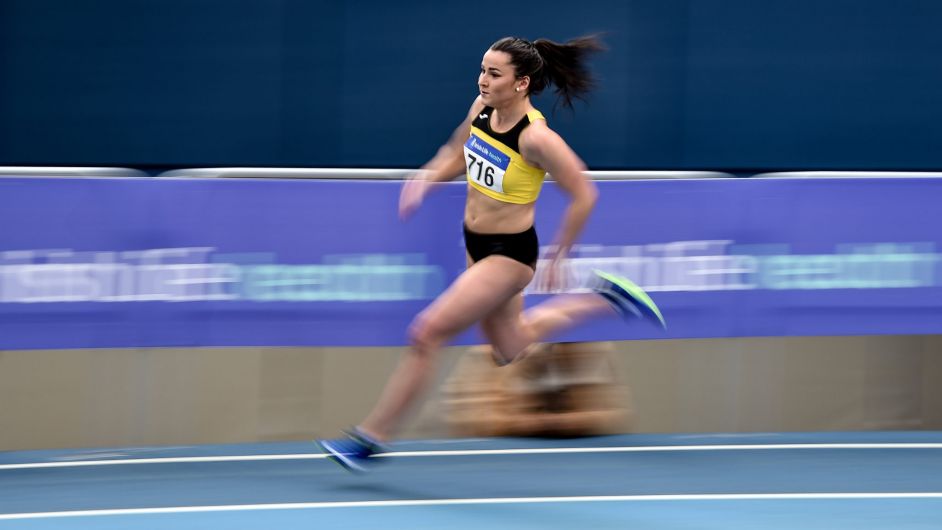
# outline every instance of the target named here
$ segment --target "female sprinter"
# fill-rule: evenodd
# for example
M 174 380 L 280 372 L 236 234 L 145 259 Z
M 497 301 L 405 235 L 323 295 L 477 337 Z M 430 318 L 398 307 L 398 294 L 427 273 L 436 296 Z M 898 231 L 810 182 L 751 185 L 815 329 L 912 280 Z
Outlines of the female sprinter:
M 508 36 L 495 42 L 484 54 L 478 80 L 479 93 L 465 119 L 433 159 L 403 185 L 398 208 L 403 219 L 416 210 L 435 183 L 450 180 L 466 172 L 468 187 L 463 226 L 469 267 L 415 319 L 409 329 L 410 349 L 404 354 L 372 412 L 343 438 L 317 442 L 328 457 L 350 470 L 363 471 L 373 457 L 394 434 L 408 410 L 419 399 L 433 377 L 439 350 L 458 334 L 477 323 L 492 346 L 497 364 L 506 364 L 523 357 L 536 342 L 588 318 L 617 312 L 649 318 L 664 325 L 659 310 L 641 289 L 626 279 L 599 272 L 595 292 L 555 296 L 524 313 L 522 292 L 533 278 L 540 248 L 534 226 L 535 203 L 547 171 L 570 199 L 554 241 L 546 275 L 551 289 L 559 286 L 561 263 L 584 226 L 596 202 L 597 188 L 584 174 L 585 165 L 560 136 L 549 128 L 542 114 L 531 103 L 530 97 L 552 84 L 563 104 L 571 108 L 573 98 L 583 96 L 592 86 L 584 60 L 602 47 L 595 37 L 582 37 L 560 44 L 544 39 L 533 41 Z

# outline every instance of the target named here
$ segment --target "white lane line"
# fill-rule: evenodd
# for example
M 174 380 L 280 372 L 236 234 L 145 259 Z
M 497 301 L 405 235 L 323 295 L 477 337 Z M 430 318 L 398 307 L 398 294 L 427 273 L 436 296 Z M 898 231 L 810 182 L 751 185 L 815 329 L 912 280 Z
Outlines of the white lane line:
M 589 447 L 569 448 L 541 448 L 519 449 L 403 451 L 383 453 L 376 456 L 386 458 L 415 457 L 488 456 L 509 455 L 574 454 L 609 453 L 664 452 L 797 450 L 844 449 L 850 450 L 873 449 L 942 449 L 942 443 L 837 443 L 833 444 L 775 444 L 727 445 L 655 446 Z M 287 454 L 186 457 L 78 461 L 11 464 L 0 465 L 0 471 L 5 470 L 102 466 L 117 465 L 260 461 L 323 459 L 325 455 L 317 453 L 312 454 Z
M 395 507 L 484 504 L 563 503 L 592 502 L 709 501 L 788 500 L 932 499 L 942 499 L 942 492 L 907 492 L 903 493 L 791 493 L 769 494 L 704 494 L 593 496 L 444 499 L 292 503 L 236 505 L 199 506 L 71 511 L 0 514 L 0 520 L 11 520 L 103 516 L 123 516 L 186 513 L 276 510 L 294 510 L 342 508 Z

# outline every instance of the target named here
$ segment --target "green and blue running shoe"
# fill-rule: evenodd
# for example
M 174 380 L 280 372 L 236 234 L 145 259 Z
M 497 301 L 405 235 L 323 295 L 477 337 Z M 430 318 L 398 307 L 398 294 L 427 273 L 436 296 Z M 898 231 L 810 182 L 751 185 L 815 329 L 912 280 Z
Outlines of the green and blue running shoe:
M 595 285 L 591 289 L 608 300 L 616 310 L 623 315 L 632 315 L 654 321 L 666 330 L 666 323 L 659 309 L 647 293 L 640 287 L 626 278 L 607 273 L 599 270 L 593 270 L 596 277 Z
M 354 428 L 349 431 L 343 431 L 345 438 L 322 440 L 315 440 L 315 444 L 326 454 L 328 459 L 340 465 L 351 472 L 359 473 L 366 472 L 370 464 L 376 461 L 373 457 L 378 454 L 384 452 L 385 449 L 381 443 L 364 434 L 358 428 Z

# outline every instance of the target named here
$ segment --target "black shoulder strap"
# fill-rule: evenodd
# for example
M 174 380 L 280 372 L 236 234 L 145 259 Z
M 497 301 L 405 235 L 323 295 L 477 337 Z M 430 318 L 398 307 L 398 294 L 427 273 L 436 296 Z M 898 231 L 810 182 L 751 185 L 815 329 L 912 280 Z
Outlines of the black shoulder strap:
M 487 106 L 485 106 L 477 115 L 473 117 L 472 125 L 486 132 L 490 133 L 489 120 L 491 114 L 494 108 Z

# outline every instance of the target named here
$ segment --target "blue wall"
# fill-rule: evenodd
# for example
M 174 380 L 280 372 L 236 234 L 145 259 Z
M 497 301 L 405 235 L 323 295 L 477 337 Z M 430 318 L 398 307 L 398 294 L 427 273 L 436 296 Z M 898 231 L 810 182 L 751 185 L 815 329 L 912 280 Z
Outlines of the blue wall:
M 800 168 L 881 169 L 941 169 L 942 105 L 941 31 L 942 3 L 932 0 L 658 0 L 565 2 L 558 0 L 505 2 L 493 13 L 469 3 L 451 4 L 429 1 L 149 0 L 0 0 L 0 164 L 63 164 L 156 167 L 238 165 L 377 167 L 414 167 L 425 161 L 458 123 L 476 94 L 475 80 L 481 54 L 491 42 L 506 34 L 563 39 L 587 32 L 605 31 L 610 51 L 594 61 L 601 88 L 573 115 L 561 110 L 550 121 L 594 169 L 643 168 L 746 170 Z M 543 96 L 539 104 L 550 111 L 551 99 Z
M 441 187 L 408 222 L 396 221 L 400 182 L 313 179 L 35 178 L 0 178 L 0 348 L 0 350 L 172 346 L 385 346 L 405 344 L 409 322 L 466 268 L 460 225 L 467 184 L 457 181 Z M 570 287 L 586 286 L 597 269 L 629 277 L 650 292 L 666 318 L 668 327 L 615 318 L 590 321 L 552 340 L 579 341 L 775 336 L 903 335 L 942 334 L 942 209 L 937 207 L 942 178 L 833 178 L 828 179 L 726 178 L 599 181 L 600 200 L 568 260 Z M 542 193 L 535 225 L 544 242 L 551 241 L 568 199 L 552 182 Z M 545 261 L 527 291 L 528 305 L 546 299 L 539 280 Z M 481 342 L 476 330 L 457 338 L 460 345 Z

